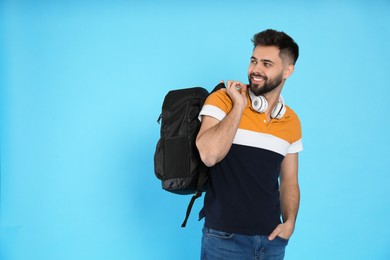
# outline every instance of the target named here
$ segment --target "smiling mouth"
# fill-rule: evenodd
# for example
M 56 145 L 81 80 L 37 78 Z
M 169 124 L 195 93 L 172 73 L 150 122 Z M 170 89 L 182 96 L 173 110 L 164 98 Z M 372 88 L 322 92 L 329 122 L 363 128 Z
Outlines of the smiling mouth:
M 251 75 L 251 78 L 253 82 L 261 83 L 262 82 L 266 81 L 267 78 L 265 76 L 257 75 Z

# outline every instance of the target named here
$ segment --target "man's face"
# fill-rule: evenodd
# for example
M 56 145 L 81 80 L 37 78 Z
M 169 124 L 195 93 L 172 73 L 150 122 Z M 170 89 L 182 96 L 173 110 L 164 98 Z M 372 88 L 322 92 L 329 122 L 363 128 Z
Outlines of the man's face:
M 272 91 L 280 85 L 284 81 L 283 74 L 283 64 L 281 59 L 279 56 L 279 48 L 272 46 L 257 46 L 253 52 L 248 70 L 248 78 L 251 90 L 256 96 L 265 94 Z

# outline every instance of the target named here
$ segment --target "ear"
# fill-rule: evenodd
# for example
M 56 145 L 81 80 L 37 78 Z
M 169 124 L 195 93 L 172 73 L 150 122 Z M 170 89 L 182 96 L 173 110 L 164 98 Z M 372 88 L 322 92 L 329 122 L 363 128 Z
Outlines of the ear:
M 288 65 L 287 65 L 284 70 L 283 77 L 285 80 L 291 76 L 294 70 L 295 66 L 292 64 Z

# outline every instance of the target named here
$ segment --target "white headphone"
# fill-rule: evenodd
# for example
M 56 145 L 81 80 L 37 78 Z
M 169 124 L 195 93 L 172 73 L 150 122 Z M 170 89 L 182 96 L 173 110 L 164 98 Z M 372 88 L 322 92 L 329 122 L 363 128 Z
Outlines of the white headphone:
M 249 91 L 250 96 L 252 103 L 252 108 L 256 111 L 260 113 L 264 113 L 267 109 L 268 107 L 268 103 L 265 97 L 261 95 L 259 96 L 255 96 L 255 95 L 250 89 Z M 277 105 L 273 108 L 271 114 L 271 118 L 278 119 L 282 118 L 286 111 L 286 107 L 283 99 L 281 95 L 280 94 L 279 99 Z

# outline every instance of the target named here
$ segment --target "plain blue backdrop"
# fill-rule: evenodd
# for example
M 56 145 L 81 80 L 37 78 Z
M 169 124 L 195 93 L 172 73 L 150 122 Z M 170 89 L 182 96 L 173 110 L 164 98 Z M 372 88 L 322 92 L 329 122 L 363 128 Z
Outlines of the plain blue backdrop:
M 196 221 L 203 199 L 197 200 L 186 229 L 180 227 L 190 197 L 174 195 L 163 191 L 154 175 L 153 156 L 159 133 L 158 118 L 164 96 L 171 89 L 202 86 L 210 90 L 221 80 L 247 80 L 247 69 L 252 50 L 251 38 L 254 33 L 269 28 L 284 30 L 300 44 L 300 55 L 294 74 L 286 83 L 283 93 L 285 100 L 300 116 L 303 129 L 304 150 L 300 156 L 301 205 L 295 232 L 287 248 L 287 259 L 390 259 L 390 190 L 389 151 L 390 141 L 388 68 L 390 59 L 390 1 L 376 1 L 192 1 L 33 1 L 3 0 L 0 5 L 1 211 L 1 260 L 199 259 L 202 222 Z

